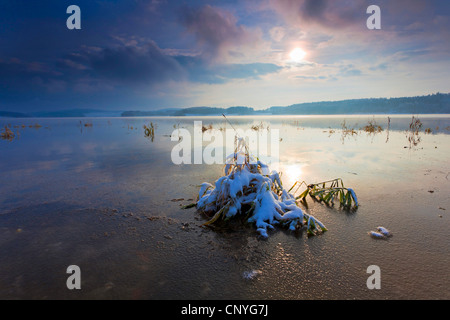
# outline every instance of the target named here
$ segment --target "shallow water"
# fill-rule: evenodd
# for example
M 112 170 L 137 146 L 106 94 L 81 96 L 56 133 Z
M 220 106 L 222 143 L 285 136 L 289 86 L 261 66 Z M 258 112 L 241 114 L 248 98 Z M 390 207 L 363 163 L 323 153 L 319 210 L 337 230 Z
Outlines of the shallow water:
M 235 226 L 227 231 L 200 228 L 205 219 L 193 209 L 183 210 L 181 206 L 194 202 L 200 183 L 214 181 L 222 175 L 222 165 L 191 164 L 173 165 L 170 153 L 178 141 L 172 142 L 170 137 L 178 127 L 193 132 L 194 120 L 212 126 L 214 133 L 231 126 L 221 117 L 154 118 L 0 119 L 1 128 L 8 123 L 17 137 L 11 141 L 0 140 L 0 280 L 0 298 L 7 299 L 292 299 L 449 299 L 450 226 L 448 213 L 450 209 L 450 116 L 418 116 L 423 124 L 415 146 L 407 139 L 411 116 L 391 116 L 388 131 L 388 116 L 285 117 L 229 117 L 233 127 L 246 129 L 259 125 L 259 132 L 279 130 L 279 167 L 285 187 L 297 180 L 313 183 L 340 177 L 347 186 L 355 190 L 361 205 L 356 212 L 349 212 L 310 201 L 307 211 L 324 222 L 329 231 L 316 237 L 279 230 L 271 232 L 268 240 L 259 240 L 253 227 Z M 66 289 L 67 267 L 74 264 L 81 268 L 81 290 Z M 381 272 L 381 290 L 369 290 L 366 285 L 369 265 L 379 265 Z M 393 237 L 386 240 L 373 240 L 367 233 L 380 225 L 392 230 Z M 382 132 L 370 134 L 360 129 L 372 120 L 384 128 Z M 156 124 L 154 141 L 144 136 L 143 124 Z M 250 281 L 243 278 L 244 271 L 261 270 L 260 276 Z M 29 128 L 37 122 L 43 127 Z M 427 128 L 433 129 L 429 135 L 423 131 Z M 344 119 L 346 128 L 355 132 L 343 131 Z

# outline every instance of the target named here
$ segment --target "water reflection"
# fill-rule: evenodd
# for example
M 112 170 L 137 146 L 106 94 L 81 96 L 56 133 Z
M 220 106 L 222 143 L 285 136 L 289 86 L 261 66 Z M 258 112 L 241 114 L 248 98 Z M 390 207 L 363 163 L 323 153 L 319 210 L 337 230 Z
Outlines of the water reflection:
M 284 187 L 286 188 L 287 187 L 288 189 L 298 181 L 302 181 L 303 175 L 303 168 L 305 165 L 299 163 L 296 163 L 292 164 L 287 164 L 283 166 L 280 166 L 280 171 L 284 173 L 283 174 L 285 177 L 284 181 L 288 182 L 286 183 L 288 184 Z

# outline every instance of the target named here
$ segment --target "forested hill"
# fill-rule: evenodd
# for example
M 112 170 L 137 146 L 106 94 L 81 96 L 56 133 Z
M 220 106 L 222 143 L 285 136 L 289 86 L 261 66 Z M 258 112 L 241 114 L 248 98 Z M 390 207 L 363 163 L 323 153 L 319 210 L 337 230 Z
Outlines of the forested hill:
M 450 94 L 433 94 L 435 95 L 401 98 L 395 98 L 365 99 L 349 100 L 330 102 L 321 102 L 297 104 L 286 107 L 272 107 L 266 110 L 272 114 L 288 115 L 309 114 L 425 114 L 446 114 L 450 113 Z
M 380 98 L 317 102 L 296 104 L 289 106 L 276 106 L 263 110 L 255 110 L 250 107 L 239 107 L 223 108 L 201 107 L 178 109 L 167 109 L 152 111 L 125 111 L 121 116 L 188 116 L 192 115 L 207 116 L 214 116 L 224 114 L 231 115 L 317 115 L 356 114 L 450 114 L 450 94 L 444 94 L 438 93 L 432 95 L 412 97 L 396 98 Z

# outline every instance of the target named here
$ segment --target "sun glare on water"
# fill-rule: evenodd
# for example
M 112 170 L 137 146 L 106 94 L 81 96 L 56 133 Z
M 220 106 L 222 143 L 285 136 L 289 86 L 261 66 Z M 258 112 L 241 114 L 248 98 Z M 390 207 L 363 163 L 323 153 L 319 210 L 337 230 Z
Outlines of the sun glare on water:
M 297 181 L 301 181 L 302 179 L 302 166 L 297 164 L 293 164 L 291 165 L 287 165 L 284 169 L 284 174 L 285 174 L 287 178 L 288 188 L 289 188 Z
M 300 48 L 296 48 L 292 50 L 289 55 L 291 61 L 297 63 L 299 63 L 303 61 L 306 55 L 306 52 Z

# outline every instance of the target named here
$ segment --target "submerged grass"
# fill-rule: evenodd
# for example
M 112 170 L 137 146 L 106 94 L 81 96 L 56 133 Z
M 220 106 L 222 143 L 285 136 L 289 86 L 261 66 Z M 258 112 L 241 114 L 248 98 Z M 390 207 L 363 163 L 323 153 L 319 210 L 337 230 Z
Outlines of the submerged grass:
M 407 130 L 407 138 L 409 143 L 409 147 L 411 150 L 411 148 L 416 146 L 421 142 L 421 138 L 419 135 L 421 129 L 423 125 L 420 119 L 413 116 L 411 122 L 409 126 L 409 130 Z
M 362 128 L 365 132 L 372 134 L 381 133 L 383 130 L 383 128 L 379 125 L 376 123 L 375 119 L 373 119 L 369 121 L 367 125 Z
M 4 128 L 0 135 L 1 139 L 11 141 L 15 138 L 15 134 L 14 133 L 8 126 L 4 126 Z
M 265 126 L 263 122 L 260 122 L 259 124 L 251 126 L 251 129 L 254 131 L 259 131 L 265 129 L 269 130 L 269 126 Z
M 6 140 L 11 141 L 15 139 L 19 139 L 20 137 L 20 133 L 19 129 L 24 129 L 29 128 L 38 130 L 43 127 L 43 126 L 37 123 L 33 124 L 31 124 L 27 125 L 23 124 L 19 125 L 14 125 L 12 126 L 11 124 L 5 125 L 1 132 L 0 137 L 2 140 Z M 15 134 L 11 129 L 11 128 L 18 129 Z M 45 127 L 45 129 L 49 129 L 49 127 Z
M 152 143 L 154 141 L 155 131 L 155 127 L 153 123 L 151 121 L 150 124 L 148 126 L 144 124 L 143 126 L 144 130 L 144 136 L 151 139 Z
M 202 131 L 203 133 L 207 131 L 212 130 L 213 128 L 212 124 L 207 125 L 209 126 L 204 126 L 203 124 L 202 129 Z
M 348 128 L 345 119 L 341 125 L 342 129 L 341 136 L 341 140 L 343 144 L 347 136 L 353 136 L 358 134 L 356 130 L 353 128 Z

